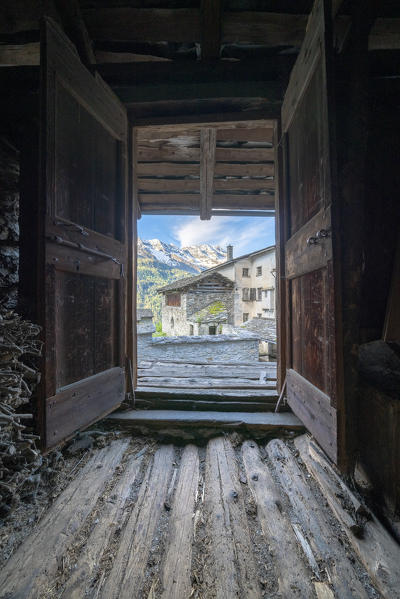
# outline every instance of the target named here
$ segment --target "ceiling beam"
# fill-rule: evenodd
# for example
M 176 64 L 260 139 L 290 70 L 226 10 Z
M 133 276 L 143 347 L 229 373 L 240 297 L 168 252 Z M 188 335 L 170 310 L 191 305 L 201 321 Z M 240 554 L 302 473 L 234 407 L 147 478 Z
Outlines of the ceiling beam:
M 104 40 L 146 42 L 166 42 L 170 41 L 179 42 L 201 42 L 201 25 L 200 10 L 183 8 L 174 9 L 139 8 L 127 7 L 99 7 L 84 10 L 84 17 L 93 40 Z
M 221 39 L 221 20 L 223 7 L 222 0 L 202 0 L 201 5 L 202 30 L 201 53 L 201 60 L 214 60 L 218 59 L 220 55 Z
M 215 158 L 216 150 L 216 128 L 206 128 L 201 130 L 200 135 L 200 220 L 209 220 L 211 217 L 212 203 L 213 199 L 214 179 Z
M 280 81 L 246 81 L 245 86 L 242 81 L 234 80 L 227 80 L 207 82 L 201 82 L 161 84 L 156 81 L 152 84 L 128 86 L 111 86 L 122 102 L 128 105 L 132 105 L 143 102 L 149 102 L 183 100 L 193 100 L 221 98 L 241 98 L 245 93 L 247 98 L 265 98 L 269 103 L 280 105 L 283 99 L 284 91 L 284 87 Z
M 99 72 L 109 85 L 123 86 L 147 84 L 168 84 L 177 83 L 182 84 L 227 81 L 267 81 L 281 79 L 294 66 L 295 56 L 291 54 L 276 56 L 273 60 L 259 59 L 253 59 L 237 61 L 222 60 L 218 61 L 207 60 L 194 62 L 171 61 L 155 62 L 150 65 L 146 62 L 127 63 L 123 62 L 104 63 L 97 66 Z

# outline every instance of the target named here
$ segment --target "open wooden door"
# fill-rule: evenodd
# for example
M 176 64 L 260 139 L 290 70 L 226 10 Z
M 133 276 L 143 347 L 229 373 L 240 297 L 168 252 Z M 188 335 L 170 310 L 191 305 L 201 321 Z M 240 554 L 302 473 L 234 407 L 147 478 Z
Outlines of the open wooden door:
M 289 404 L 334 462 L 342 464 L 345 457 L 344 436 L 340 325 L 340 306 L 339 301 L 337 200 L 334 183 L 335 171 L 334 147 L 333 143 L 334 117 L 332 108 L 331 83 L 332 74 L 330 65 L 332 48 L 330 1 L 316 0 L 310 17 L 304 42 L 292 72 L 282 108 L 282 120 L 284 171 L 283 189 L 285 194 L 283 208 L 285 253 L 287 352 L 287 394 Z
M 121 403 L 125 394 L 125 329 L 126 325 L 127 201 L 126 187 L 127 121 L 125 109 L 101 78 L 92 75 L 81 63 L 74 47 L 60 29 L 49 19 L 44 23 L 41 53 L 41 166 L 40 212 L 38 219 L 38 291 L 39 319 L 44 329 L 45 353 L 39 401 L 39 427 L 44 447 L 49 448 L 108 413 Z

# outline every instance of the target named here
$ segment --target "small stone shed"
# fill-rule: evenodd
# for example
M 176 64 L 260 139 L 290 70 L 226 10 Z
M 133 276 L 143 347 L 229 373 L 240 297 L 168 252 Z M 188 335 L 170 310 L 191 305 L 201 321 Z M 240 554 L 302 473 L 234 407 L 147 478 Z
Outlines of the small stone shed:
M 234 324 L 234 282 L 224 276 L 214 272 L 215 273 L 205 273 L 195 276 L 182 279 L 163 287 L 157 291 L 163 295 L 162 306 L 162 329 L 168 336 L 218 334 L 223 324 Z

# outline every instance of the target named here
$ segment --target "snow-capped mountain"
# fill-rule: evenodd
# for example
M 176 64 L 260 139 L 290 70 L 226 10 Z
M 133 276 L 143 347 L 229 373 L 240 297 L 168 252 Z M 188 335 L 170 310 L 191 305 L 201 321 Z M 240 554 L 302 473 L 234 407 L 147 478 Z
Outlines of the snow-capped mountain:
M 190 273 L 200 272 L 208 268 L 218 265 L 226 260 L 226 250 L 220 247 L 215 247 L 209 244 L 204 244 L 180 248 L 175 245 L 160 241 L 159 239 L 145 240 L 138 239 L 138 257 L 145 258 L 168 265 L 172 268 L 177 268 Z

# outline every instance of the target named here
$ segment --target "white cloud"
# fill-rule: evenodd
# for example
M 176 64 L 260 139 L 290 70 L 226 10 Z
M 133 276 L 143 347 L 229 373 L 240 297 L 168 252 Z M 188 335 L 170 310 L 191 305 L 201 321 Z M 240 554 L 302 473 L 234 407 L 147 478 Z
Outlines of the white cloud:
M 224 247 L 230 243 L 234 246 L 234 254 L 237 256 L 270 245 L 274 244 L 274 219 L 270 218 L 262 218 L 250 217 L 246 218 L 236 217 L 221 217 L 217 216 L 208 221 L 201 221 L 198 217 L 194 217 L 178 219 L 173 229 L 173 235 L 182 247 L 204 243 L 208 243 Z

